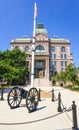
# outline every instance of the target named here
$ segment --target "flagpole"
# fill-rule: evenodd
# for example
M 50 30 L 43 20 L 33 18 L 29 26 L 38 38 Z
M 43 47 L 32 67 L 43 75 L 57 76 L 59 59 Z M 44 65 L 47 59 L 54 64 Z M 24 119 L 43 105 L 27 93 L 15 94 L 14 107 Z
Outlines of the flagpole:
M 31 87 L 34 87 L 34 57 L 35 45 L 35 35 L 36 23 L 36 7 L 37 9 L 36 4 L 35 2 L 34 9 L 34 19 L 33 28 L 33 32 L 32 45 L 32 58 L 31 71 Z

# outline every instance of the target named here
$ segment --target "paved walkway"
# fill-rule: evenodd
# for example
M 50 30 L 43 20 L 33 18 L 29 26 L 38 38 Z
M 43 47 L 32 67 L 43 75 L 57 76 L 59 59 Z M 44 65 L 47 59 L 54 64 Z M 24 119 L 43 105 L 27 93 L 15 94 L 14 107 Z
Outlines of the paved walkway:
M 5 99 L 4 101 L 0 101 L 0 130 L 71 130 L 73 125 L 72 120 L 72 111 L 68 112 L 65 112 L 61 113 L 57 112 L 58 105 L 58 101 L 56 100 L 56 101 L 52 102 L 51 99 L 52 98 L 42 98 L 42 101 L 40 102 L 39 103 L 36 111 L 32 113 L 28 113 L 28 111 L 26 107 L 25 106 L 25 100 L 23 100 L 20 107 L 15 109 L 10 109 L 7 103 L 7 94 L 9 93 L 5 93 L 4 97 Z M 58 98 L 58 94 L 60 91 L 61 95 L 61 98 L 64 106 L 68 108 L 72 106 L 72 101 L 74 100 L 77 106 L 77 115 L 79 115 L 79 93 L 77 92 L 73 92 L 69 90 L 61 88 L 62 87 L 54 87 L 55 93 L 55 97 L 56 99 Z M 52 87 L 47 87 L 45 88 L 41 87 L 42 90 L 46 90 L 51 91 L 52 89 Z M 79 116 L 77 116 L 78 120 L 78 124 L 79 122 Z M 29 89 L 29 87 L 25 87 L 25 89 Z M 4 123 L 3 125 L 1 124 Z

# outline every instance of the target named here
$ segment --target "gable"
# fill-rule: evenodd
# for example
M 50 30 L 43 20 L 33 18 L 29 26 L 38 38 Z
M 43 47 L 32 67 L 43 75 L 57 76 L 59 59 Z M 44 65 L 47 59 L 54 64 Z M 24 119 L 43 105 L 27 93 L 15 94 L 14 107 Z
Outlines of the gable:
M 36 36 L 36 40 L 48 40 L 48 36 L 43 34 L 37 34 Z

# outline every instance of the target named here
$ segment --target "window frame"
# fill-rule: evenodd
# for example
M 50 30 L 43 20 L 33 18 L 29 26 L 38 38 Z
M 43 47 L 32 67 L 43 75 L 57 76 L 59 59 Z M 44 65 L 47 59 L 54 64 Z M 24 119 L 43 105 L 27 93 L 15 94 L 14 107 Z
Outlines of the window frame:
M 50 52 L 55 52 L 55 46 L 50 46 Z
M 29 51 L 29 46 L 25 46 L 24 50 L 27 52 Z M 26 50 L 26 48 L 27 48 L 27 49 Z
M 66 49 L 63 45 L 61 48 L 61 52 L 65 52 L 66 50 Z
M 45 52 L 45 50 L 44 46 L 40 45 L 38 45 L 37 47 L 36 45 L 35 52 Z

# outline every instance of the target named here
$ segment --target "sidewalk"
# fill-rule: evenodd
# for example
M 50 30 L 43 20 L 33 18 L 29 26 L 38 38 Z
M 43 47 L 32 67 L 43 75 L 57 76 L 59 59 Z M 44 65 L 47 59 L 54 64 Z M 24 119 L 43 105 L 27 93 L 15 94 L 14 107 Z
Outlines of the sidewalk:
M 52 102 L 51 99 L 53 98 L 42 98 L 42 101 L 39 102 L 38 106 L 36 111 L 32 113 L 28 113 L 28 111 L 26 107 L 25 106 L 25 100 L 23 100 L 19 108 L 14 109 L 10 109 L 10 108 L 7 103 L 7 94 L 6 92 L 4 96 L 5 100 L 4 101 L 0 101 L 0 130 L 71 130 L 73 125 L 72 120 L 72 111 L 69 112 L 65 112 L 61 113 L 57 112 L 58 105 L 58 101 L 56 101 Z M 60 87 L 54 87 L 55 92 L 55 97 L 58 98 L 58 93 L 60 92 L 61 94 L 61 98 L 64 106 L 68 108 L 71 107 L 72 103 L 72 101 L 76 101 L 75 102 L 77 106 L 77 111 L 78 125 L 79 123 L 79 93 L 70 91 L 71 90 L 64 89 Z M 45 88 L 41 87 L 42 90 L 52 90 L 52 87 L 47 87 Z M 7 123 L 3 125 L 1 123 Z M 26 87 L 25 89 L 29 89 L 28 90 L 30 89 Z

